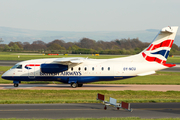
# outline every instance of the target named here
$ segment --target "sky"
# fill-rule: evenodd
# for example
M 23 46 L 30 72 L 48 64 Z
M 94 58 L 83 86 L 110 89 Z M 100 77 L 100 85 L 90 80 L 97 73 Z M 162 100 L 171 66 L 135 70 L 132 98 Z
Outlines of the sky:
M 130 31 L 150 29 L 160 29 L 167 26 L 180 26 L 180 0 L 0 0 L 0 26 L 7 27 L 19 28 L 37 30 L 62 31 Z M 178 33 L 180 35 L 180 29 Z

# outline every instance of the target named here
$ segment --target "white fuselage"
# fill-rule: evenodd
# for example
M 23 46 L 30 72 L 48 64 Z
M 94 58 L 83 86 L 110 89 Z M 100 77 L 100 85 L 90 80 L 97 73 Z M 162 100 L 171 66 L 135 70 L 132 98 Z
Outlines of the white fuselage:
M 54 64 L 54 61 L 58 58 L 48 59 L 44 59 L 30 60 L 18 63 L 15 65 L 23 65 L 20 67 L 13 68 L 4 73 L 2 77 L 5 79 L 7 79 L 15 81 L 57 81 L 65 83 L 69 83 L 73 82 L 84 83 L 99 81 L 114 80 L 118 80 L 136 76 L 145 74 L 143 75 L 152 74 L 154 70 L 159 70 L 165 68 L 165 67 L 160 64 L 154 63 L 155 62 L 150 63 L 146 61 L 142 60 L 142 61 L 133 60 L 128 57 L 123 57 L 125 58 L 105 59 L 83 59 L 83 62 L 79 64 L 72 64 L 68 65 L 68 69 L 64 71 L 56 73 L 43 73 L 41 70 L 41 64 Z

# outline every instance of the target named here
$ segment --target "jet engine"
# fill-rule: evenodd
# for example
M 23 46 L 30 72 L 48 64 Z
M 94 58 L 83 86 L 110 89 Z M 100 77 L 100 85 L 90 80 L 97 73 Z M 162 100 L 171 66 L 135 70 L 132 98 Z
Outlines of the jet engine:
M 68 65 L 56 64 L 41 64 L 40 69 L 41 67 L 41 72 L 44 73 L 57 73 L 62 72 L 68 70 Z

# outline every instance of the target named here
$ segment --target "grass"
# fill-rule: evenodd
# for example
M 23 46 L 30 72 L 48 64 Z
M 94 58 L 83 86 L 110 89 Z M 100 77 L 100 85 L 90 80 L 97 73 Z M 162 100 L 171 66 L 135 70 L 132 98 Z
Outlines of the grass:
M 71 54 L 66 56 L 64 55 L 57 55 L 59 56 L 54 55 L 50 56 L 52 55 L 45 55 L 41 54 L 33 55 L 30 54 L 29 56 L 27 52 L 27 55 L 22 54 L 22 55 L 19 53 L 2 52 L 0 52 L 0 53 L 0 60 L 17 60 L 21 61 L 25 60 L 36 59 L 51 58 L 55 58 L 70 57 L 83 57 L 87 58 L 85 57 L 96 59 L 108 59 L 113 58 L 124 57 L 128 55 L 108 55 L 92 56 L 90 53 L 89 55 Z M 180 63 L 180 57 L 168 57 L 167 62 L 170 63 Z M 17 57 L 20 56 L 20 58 Z
M 1 94 L 0 100 L 0 104 L 27 104 L 46 103 L 97 103 L 101 102 L 96 100 L 97 93 L 105 94 L 107 100 L 111 97 L 116 98 L 118 102 L 124 101 L 126 102 L 135 103 L 139 103 L 158 102 L 180 102 L 180 91 L 169 91 L 165 92 L 157 91 L 132 91 L 128 90 L 124 91 L 115 91 L 97 90 L 0 90 L 0 96 Z
M 180 85 L 180 72 L 162 72 L 158 71 L 156 74 L 152 75 L 144 76 L 140 76 L 132 78 L 121 80 L 111 81 L 107 81 L 93 82 L 93 84 L 149 84 L 166 85 Z M 60 84 L 60 82 L 56 82 L 42 81 L 35 81 L 33 82 L 21 82 L 24 84 L 54 84 L 52 83 Z M 0 84 L 12 84 L 12 81 L 8 80 L 3 80 L 5 79 L 0 78 Z M 6 70 L 5 66 L 0 66 L 0 70 L 1 72 L 1 68 L 6 71 Z M 6 68 L 9 69 L 9 67 Z
M 106 55 L 94 56 L 90 55 L 92 54 L 86 55 L 72 54 L 67 56 L 63 55 L 57 55 L 59 56 L 55 55 L 41 55 L 43 54 L 35 55 L 20 55 L 16 54 L 18 55 L 14 54 L 0 54 L 0 60 L 18 60 L 20 61 L 25 60 L 36 59 L 51 58 L 55 58 L 70 57 L 83 57 L 87 58 L 88 56 L 88 58 L 101 59 L 107 59 L 120 57 L 124 57 L 125 56 L 117 55 Z M 17 57 L 20 56 L 19 58 Z
M 124 117 L 120 118 L 70 118 L 56 119 L 41 118 L 37 119 L 39 118 L 28 119 L 24 118 L 0 118 L 0 120 L 180 120 L 180 118 L 158 118 L 154 119 L 150 118 L 149 119 L 145 118 L 133 117 Z
M 0 66 L 0 71 L 4 72 L 10 69 L 11 68 L 13 67 L 11 66 Z
M 166 85 L 180 85 L 180 72 L 165 72 L 157 71 L 157 73 L 152 75 L 144 76 L 140 76 L 127 79 L 115 81 L 108 81 L 94 82 L 97 84 L 151 84 Z
M 150 84 L 167 85 L 180 85 L 180 72 L 164 72 L 158 71 L 156 74 L 152 75 L 144 76 L 140 76 L 127 79 L 114 81 L 105 81 L 95 82 L 92 84 Z M 28 84 L 54 84 L 52 83 L 60 84 L 60 82 L 56 82 L 42 81 L 44 82 L 40 81 L 36 81 L 32 82 L 21 82 L 25 84 L 26 84 L 30 83 Z M 0 66 L 0 73 L 1 74 L 10 69 L 13 66 Z M 2 79 L 0 75 L 0 84 L 10 84 L 13 82 L 11 81 Z
M 170 63 L 180 63 L 180 57 L 168 57 L 167 62 Z
M 180 72 L 157 72 L 156 74 L 152 75 L 137 77 L 132 78 L 123 80 L 111 81 L 106 82 L 108 81 L 95 82 L 95 84 L 159 84 L 163 85 L 167 84 L 174 85 L 180 85 Z M 112 55 L 102 55 L 98 56 L 86 55 L 70 55 L 66 56 L 62 55 L 57 56 L 39 55 L 20 55 L 20 58 L 17 58 L 18 55 L 16 55 L 8 53 L 4 54 L 2 51 L 0 54 L 0 60 L 25 60 L 34 59 L 49 58 L 66 57 L 81 57 L 98 58 L 102 59 L 106 58 L 109 58 L 122 57 L 124 56 Z M 180 57 L 169 57 L 168 60 L 168 62 L 173 63 L 180 63 Z M 0 74 L 1 74 L 11 68 L 13 66 L 0 66 Z M 0 78 L 0 84 L 12 83 L 12 81 L 6 80 L 2 80 L 4 79 Z M 21 82 L 24 83 L 30 83 L 34 84 L 41 83 L 46 83 L 46 84 L 50 83 L 54 83 L 54 82 Z M 60 82 L 56 82 L 55 83 L 59 83 Z

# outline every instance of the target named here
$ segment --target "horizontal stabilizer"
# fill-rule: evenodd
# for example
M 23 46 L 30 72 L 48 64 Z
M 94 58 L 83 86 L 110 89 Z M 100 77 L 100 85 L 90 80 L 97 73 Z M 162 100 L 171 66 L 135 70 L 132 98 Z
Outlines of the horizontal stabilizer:
M 177 65 L 175 64 L 163 64 L 163 65 L 169 67 L 173 67 Z

